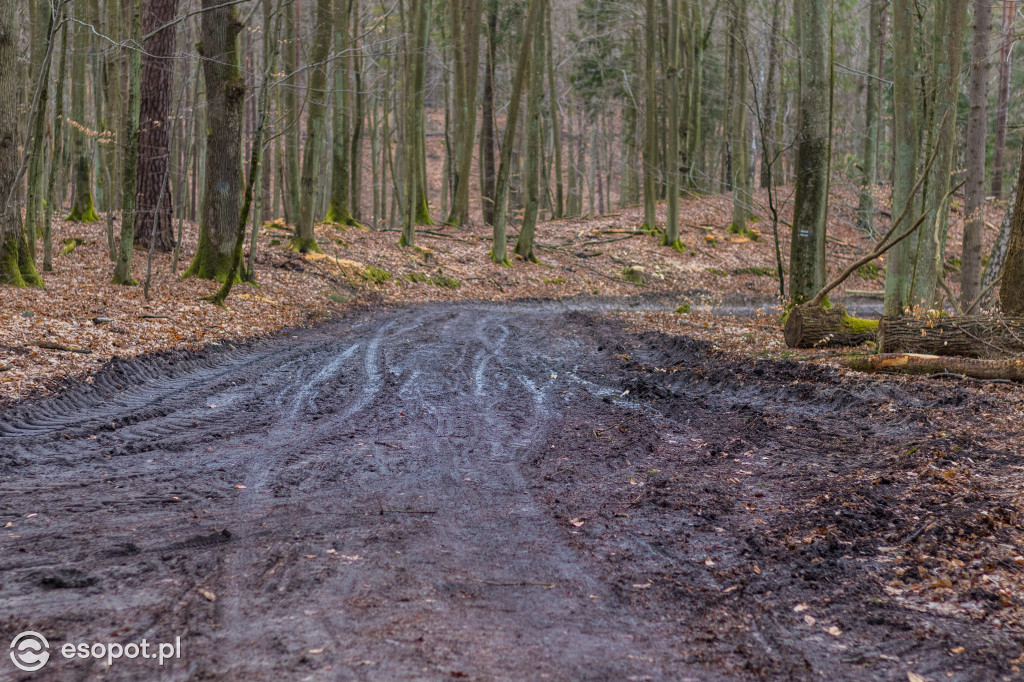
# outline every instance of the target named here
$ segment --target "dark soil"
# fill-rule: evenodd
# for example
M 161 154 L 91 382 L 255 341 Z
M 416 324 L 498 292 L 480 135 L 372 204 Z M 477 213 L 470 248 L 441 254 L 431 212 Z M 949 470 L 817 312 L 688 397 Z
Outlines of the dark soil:
M 685 337 L 630 333 L 600 313 L 572 312 L 557 304 L 441 304 L 364 314 L 243 346 L 170 353 L 110 364 L 93 379 L 53 397 L 20 403 L 0 412 L 0 643 L 31 629 L 59 642 L 182 641 L 182 659 L 165 662 L 65 660 L 57 654 L 40 674 L 19 673 L 7 659 L 0 661 L 0 679 L 336 680 L 341 679 L 788 679 L 977 680 L 1016 679 L 1022 650 L 1020 509 L 1019 390 L 919 381 L 856 379 L 816 366 L 733 357 Z M 993 434 L 991 422 L 1009 415 L 1016 427 Z

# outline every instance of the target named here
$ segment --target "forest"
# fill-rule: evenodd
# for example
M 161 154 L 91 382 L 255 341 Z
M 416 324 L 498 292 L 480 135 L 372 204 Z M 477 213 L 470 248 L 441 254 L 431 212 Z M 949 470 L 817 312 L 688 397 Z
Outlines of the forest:
M 1023 7 L 1015 0 L 11 0 L 0 4 L 0 636 L 12 644 L 0 676 L 43 669 L 55 679 L 745 679 L 1014 680 L 1024 664 L 1024 283 L 1024 74 L 1018 63 Z

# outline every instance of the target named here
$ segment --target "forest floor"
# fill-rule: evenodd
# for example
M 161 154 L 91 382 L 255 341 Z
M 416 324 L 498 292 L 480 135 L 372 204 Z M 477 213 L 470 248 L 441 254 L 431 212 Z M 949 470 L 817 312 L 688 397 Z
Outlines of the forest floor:
M 775 246 L 763 191 L 757 195 L 751 228 L 761 231 L 760 239 L 727 234 L 732 208 L 729 197 L 709 196 L 682 201 L 684 254 L 660 246 L 657 236 L 636 233 L 643 211 L 633 207 L 598 218 L 545 222 L 538 228 L 537 264 L 516 261 L 510 269 L 489 261 L 490 228 L 420 228 L 415 249 L 397 246 L 398 233 L 320 224 L 315 232 L 325 253 L 301 257 L 288 251 L 289 231 L 277 222 L 260 229 L 257 265 L 258 286 L 237 286 L 224 310 L 199 300 L 216 290 L 216 283 L 181 278 L 170 272 L 170 255 L 157 253 L 153 258 L 151 300 L 144 300 L 142 288 L 111 285 L 105 224 L 74 224 L 56 221 L 54 243 L 58 249 L 68 240 L 83 240 L 70 254 L 54 256 L 54 272 L 43 273 L 46 290 L 0 288 L 0 404 L 54 390 L 69 378 L 87 377 L 111 359 L 176 348 L 198 348 L 205 344 L 231 343 L 321 321 L 343 309 L 364 304 L 386 305 L 442 300 L 492 300 L 644 296 L 644 307 L 666 314 L 633 315 L 634 324 L 685 331 L 752 354 L 813 359 L 831 354 L 816 352 L 794 354 L 784 349 L 779 321 Z M 874 240 L 855 226 L 856 187 L 836 185 L 829 215 L 828 270 L 831 275 L 870 250 Z M 869 315 L 880 308 L 884 260 L 860 270 L 832 296 Z M 780 191 L 781 218 L 779 247 L 784 263 L 788 262 L 792 191 Z M 991 242 L 1006 206 L 998 201 L 986 205 L 986 244 Z M 179 275 L 190 263 L 197 227 L 186 223 Z M 951 244 L 958 244 L 963 219 L 955 201 L 951 213 Z M 138 282 L 146 278 L 146 252 L 137 249 L 132 269 Z M 957 264 L 958 247 L 953 245 L 948 255 L 952 265 Z M 881 187 L 877 205 L 884 211 L 887 199 Z M 888 217 L 880 214 L 878 230 L 886 230 Z M 691 315 L 667 314 L 688 305 Z
M 172 277 L 166 255 L 154 259 L 153 298 L 110 284 L 103 226 L 58 225 L 58 237 L 86 241 L 56 262 L 45 291 L 0 289 L 0 454 L 0 641 L 30 629 L 51 638 L 48 679 L 152 679 L 154 660 L 64 660 L 53 642 L 182 641 L 182 658 L 163 663 L 163 679 L 765 679 L 992 680 L 1024 677 L 1024 389 L 1018 386 L 864 375 L 839 367 L 830 351 L 787 351 L 779 329 L 773 240 L 729 239 L 727 198 L 685 201 L 687 253 L 679 254 L 634 231 L 639 212 L 541 225 L 541 264 L 492 265 L 486 230 L 433 228 L 418 235 L 420 248 L 401 249 L 394 232 L 318 227 L 322 255 L 301 257 L 286 250 L 286 232 L 273 224 L 260 231 L 259 287 L 239 286 L 223 310 L 198 300 L 215 285 Z M 828 255 L 833 273 L 872 243 L 852 226 L 853 194 L 835 200 Z M 868 314 L 881 299 L 850 292 L 881 290 L 880 274 L 865 271 L 843 286 L 840 297 Z M 627 281 L 629 267 L 641 267 L 646 283 Z M 15 679 L 13 666 L 0 661 L 0 680 Z M 999 224 L 1002 207 L 992 204 L 987 222 Z M 136 279 L 146 274 L 142 252 L 136 254 Z

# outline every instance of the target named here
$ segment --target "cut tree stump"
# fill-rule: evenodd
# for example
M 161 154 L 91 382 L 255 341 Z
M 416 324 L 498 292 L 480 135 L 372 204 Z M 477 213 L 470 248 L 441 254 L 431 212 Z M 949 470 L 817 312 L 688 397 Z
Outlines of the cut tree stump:
M 878 321 L 850 317 L 842 304 L 829 308 L 818 306 L 799 306 L 792 309 L 787 318 L 784 330 L 785 340 L 789 348 L 812 348 L 856 346 L 875 338 L 878 325 Z
M 879 326 L 879 352 L 884 353 L 915 353 L 942 356 L 961 356 L 979 358 L 996 358 L 1011 355 L 1024 354 L 1024 318 L 1006 318 L 987 316 L 956 316 L 954 317 L 922 318 L 913 317 L 883 318 Z
M 851 369 L 872 373 L 879 372 L 899 374 L 928 375 L 954 374 L 984 380 L 1006 380 L 1018 382 L 1024 381 L 1024 361 L 1012 360 L 992 360 L 907 353 L 887 353 L 868 357 L 851 359 L 847 364 Z

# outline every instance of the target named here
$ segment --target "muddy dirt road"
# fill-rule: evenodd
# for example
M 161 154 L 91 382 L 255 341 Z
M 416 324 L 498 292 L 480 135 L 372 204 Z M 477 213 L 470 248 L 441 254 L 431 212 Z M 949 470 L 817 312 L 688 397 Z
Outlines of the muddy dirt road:
M 864 470 L 918 466 L 895 456 L 936 428 L 928 421 L 944 409 L 970 415 L 991 398 L 944 385 L 844 384 L 832 372 L 794 364 L 730 360 L 688 338 L 630 334 L 599 315 L 548 304 L 440 304 L 408 309 L 355 313 L 324 326 L 251 343 L 112 364 L 89 383 L 0 413 L 0 643 L 30 629 L 49 638 L 52 659 L 40 673 L 21 673 L 4 656 L 0 679 L 340 680 L 453 679 L 892 679 L 1010 679 L 1024 638 L 999 605 L 981 594 L 975 611 L 943 610 L 888 586 L 919 511 L 908 505 L 906 476 L 860 485 Z M 167 642 L 180 637 L 181 657 L 166 661 L 66 659 L 55 649 L 65 642 Z M 981 492 L 975 506 L 996 505 L 999 491 Z

